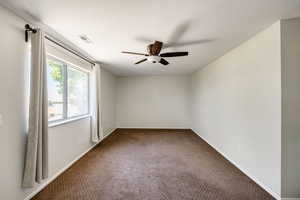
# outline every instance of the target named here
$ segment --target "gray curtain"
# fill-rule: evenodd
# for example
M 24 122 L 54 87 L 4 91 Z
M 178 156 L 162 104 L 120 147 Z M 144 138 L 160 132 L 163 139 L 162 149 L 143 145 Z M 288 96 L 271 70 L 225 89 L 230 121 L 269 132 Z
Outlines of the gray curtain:
M 102 134 L 101 117 L 101 84 L 101 69 L 99 64 L 96 64 L 93 68 L 91 78 L 91 110 L 92 118 L 91 123 L 92 121 L 91 130 L 91 139 L 93 143 L 97 143 L 98 142 L 103 138 Z
M 31 39 L 31 60 L 30 93 L 29 127 L 28 132 L 27 145 L 25 163 L 23 182 L 22 186 L 26 188 L 33 187 L 36 182 L 40 183 L 44 179 L 48 177 L 48 115 L 47 111 L 48 107 L 47 86 L 47 69 L 46 62 L 45 41 L 44 33 L 39 29 L 36 34 L 32 34 Z

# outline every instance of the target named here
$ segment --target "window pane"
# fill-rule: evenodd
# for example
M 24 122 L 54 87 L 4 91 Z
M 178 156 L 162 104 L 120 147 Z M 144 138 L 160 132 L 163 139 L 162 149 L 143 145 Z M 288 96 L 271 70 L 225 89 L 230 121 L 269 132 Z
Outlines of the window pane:
M 68 67 L 67 71 L 68 73 L 68 117 L 72 117 L 81 115 L 88 114 L 89 103 L 88 102 L 88 73 L 83 72 L 78 70 L 71 67 Z
M 64 65 L 60 62 L 48 59 L 47 62 L 47 69 L 48 89 L 48 120 L 51 121 L 62 119 L 63 119 L 63 102 L 64 80 L 63 71 Z

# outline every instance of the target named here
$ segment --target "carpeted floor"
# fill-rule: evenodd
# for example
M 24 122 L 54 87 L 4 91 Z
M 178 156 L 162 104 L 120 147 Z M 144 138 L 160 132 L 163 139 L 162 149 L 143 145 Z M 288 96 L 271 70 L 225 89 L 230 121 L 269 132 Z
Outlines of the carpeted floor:
M 117 130 L 114 134 L 110 136 L 101 143 L 50 184 L 33 198 L 35 200 L 264 200 L 275 199 L 271 196 L 225 159 L 206 143 L 190 130 Z

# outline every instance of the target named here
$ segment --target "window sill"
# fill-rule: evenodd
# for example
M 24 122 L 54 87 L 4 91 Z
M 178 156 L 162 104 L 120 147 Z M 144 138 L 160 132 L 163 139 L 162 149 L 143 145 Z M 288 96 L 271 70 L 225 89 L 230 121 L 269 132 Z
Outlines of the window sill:
M 82 115 L 84 116 L 80 116 L 72 118 L 69 119 L 56 122 L 49 122 L 48 127 L 49 128 L 55 127 L 58 126 L 65 124 L 72 123 L 76 121 L 81 120 L 86 118 L 90 118 L 92 116 L 90 115 Z

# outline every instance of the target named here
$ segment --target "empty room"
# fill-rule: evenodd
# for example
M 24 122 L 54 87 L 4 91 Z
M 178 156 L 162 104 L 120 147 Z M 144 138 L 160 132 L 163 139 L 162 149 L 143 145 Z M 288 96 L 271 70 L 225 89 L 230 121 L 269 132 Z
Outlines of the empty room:
M 158 1 L 134 0 L 0 0 L 0 174 L 0 200 L 7 200 L 276 200 L 300 200 L 300 0 L 187 0 L 183 1 L 165 0 Z

